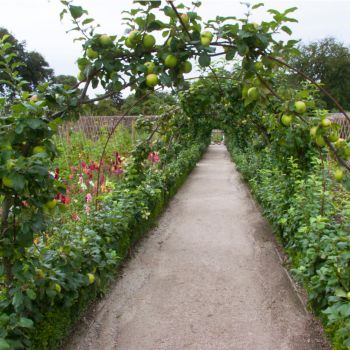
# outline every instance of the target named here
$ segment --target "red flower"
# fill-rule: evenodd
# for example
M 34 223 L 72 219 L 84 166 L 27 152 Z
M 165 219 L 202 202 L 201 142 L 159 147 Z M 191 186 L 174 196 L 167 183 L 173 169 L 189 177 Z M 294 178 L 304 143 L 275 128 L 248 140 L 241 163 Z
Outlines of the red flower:
M 60 172 L 59 168 L 56 168 L 55 170 L 54 179 L 57 180 L 59 179 L 59 172 Z
M 70 197 L 67 196 L 61 193 L 60 193 L 56 195 L 55 199 L 59 200 L 61 203 L 65 204 L 69 204 L 70 202 Z
M 115 160 L 116 158 L 115 162 L 116 164 L 120 164 L 122 162 L 120 154 L 117 152 L 115 154 Z

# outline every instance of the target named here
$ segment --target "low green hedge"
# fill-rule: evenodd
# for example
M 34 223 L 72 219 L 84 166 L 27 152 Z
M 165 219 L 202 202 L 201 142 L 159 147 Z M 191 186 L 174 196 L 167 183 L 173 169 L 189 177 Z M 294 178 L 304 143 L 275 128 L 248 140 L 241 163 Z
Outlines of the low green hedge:
M 141 182 L 126 179 L 117 189 L 103 200 L 101 208 L 88 223 L 70 225 L 58 233 L 52 241 L 41 243 L 27 251 L 26 259 L 34 260 L 36 278 L 25 281 L 18 281 L 18 289 L 14 296 L 18 301 L 17 314 L 7 315 L 0 322 L 6 326 L 7 338 L 11 343 L 11 348 L 23 348 L 22 342 L 25 348 L 40 349 L 55 349 L 69 332 L 73 324 L 92 301 L 105 292 L 116 275 L 117 268 L 127 255 L 130 248 L 154 223 L 168 201 L 185 180 L 207 147 L 207 143 L 195 143 L 182 150 L 163 167 L 144 175 Z M 11 328 L 10 317 L 20 317 L 24 323 L 21 332 L 27 328 L 26 335 L 28 339 L 16 339 L 16 328 Z M 31 314 L 21 315 L 21 304 L 32 310 Z
M 311 161 L 307 169 L 300 166 L 296 159 L 290 158 L 285 160 L 277 159 L 275 154 L 269 147 L 261 148 L 251 145 L 244 148 L 238 147 L 233 136 L 227 135 L 226 140 L 229 151 L 240 172 L 249 185 L 253 193 L 263 209 L 264 214 L 272 224 L 288 255 L 294 276 L 301 282 L 307 291 L 310 305 L 322 321 L 335 349 L 340 350 L 350 350 L 350 197 L 340 185 L 335 184 L 329 175 L 331 165 L 326 163 L 323 171 L 321 160 L 317 157 L 311 157 Z

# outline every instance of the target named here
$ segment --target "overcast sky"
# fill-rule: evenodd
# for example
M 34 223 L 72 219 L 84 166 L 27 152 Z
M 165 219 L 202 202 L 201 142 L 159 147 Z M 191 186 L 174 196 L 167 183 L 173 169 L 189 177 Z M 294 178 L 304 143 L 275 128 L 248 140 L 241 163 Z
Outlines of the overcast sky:
M 65 33 L 69 26 L 68 22 L 60 22 L 59 15 L 62 8 L 59 0 L 0 0 L 1 7 L 0 14 L 0 25 L 12 32 L 19 41 L 26 40 L 28 50 L 36 50 L 43 55 L 57 74 L 77 74 L 75 62 L 81 53 L 80 44 L 72 42 L 73 36 Z M 275 8 L 281 10 L 290 7 L 297 6 L 298 10 L 294 15 L 300 22 L 291 26 L 293 30 L 293 38 L 301 39 L 305 42 L 321 39 L 327 36 L 333 36 L 350 46 L 350 0 L 341 1 L 333 0 L 269 0 L 265 2 L 264 10 L 257 11 L 258 17 L 253 19 L 258 22 L 269 15 L 263 13 L 269 8 Z M 96 19 L 101 25 L 101 32 L 120 34 L 124 32 L 121 12 L 131 8 L 133 0 L 76 0 L 74 4 L 81 5 L 88 10 L 90 15 Z M 231 16 L 229 15 L 240 16 L 245 12 L 245 7 L 235 0 L 202 0 L 202 6 L 199 12 L 205 20 L 220 15 Z M 186 4 L 191 4 L 189 0 L 182 0 Z

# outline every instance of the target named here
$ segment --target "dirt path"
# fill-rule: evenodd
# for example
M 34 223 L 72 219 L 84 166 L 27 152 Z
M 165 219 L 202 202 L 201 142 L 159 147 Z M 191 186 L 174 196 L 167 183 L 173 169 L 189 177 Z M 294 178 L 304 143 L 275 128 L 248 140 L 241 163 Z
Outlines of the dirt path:
M 135 255 L 125 266 L 122 276 L 107 298 L 97 305 L 93 318 L 79 326 L 65 350 L 180 350 L 184 349 L 199 350 L 311 350 L 328 349 L 321 331 L 311 316 L 307 314 L 279 260 L 270 228 L 256 207 L 233 165 L 224 146 L 210 146 L 209 150 L 172 202 L 160 220 L 159 225 L 139 246 Z

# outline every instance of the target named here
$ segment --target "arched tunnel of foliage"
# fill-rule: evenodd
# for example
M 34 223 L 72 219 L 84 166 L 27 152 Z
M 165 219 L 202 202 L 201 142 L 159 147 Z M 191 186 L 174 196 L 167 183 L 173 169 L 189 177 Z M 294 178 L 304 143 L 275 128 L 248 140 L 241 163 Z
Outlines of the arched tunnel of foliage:
M 288 64 L 290 57 L 298 54 L 295 40 L 282 41 L 275 38 L 277 32 L 292 33 L 285 23 L 296 21 L 288 15 L 296 8 L 280 12 L 272 9 L 268 11 L 272 19 L 259 23 L 251 22 L 250 18 L 218 17 L 204 24 L 197 12 L 198 3 L 194 3 L 194 9 L 168 1 L 164 5 L 159 1 L 135 1 L 136 7 L 127 12 L 126 24 L 130 31 L 124 36 L 102 34 L 83 8 L 62 0 L 64 9 L 60 16 L 70 15 L 84 52 L 78 61 L 80 83 L 74 88 L 54 83 L 44 83 L 33 93 L 25 92 L 13 55 L 7 54 L 11 47 L 6 36 L 0 40 L 1 70 L 4 87 L 17 92 L 10 104 L 4 95 L 0 99 L 1 124 L 0 191 L 2 202 L 1 236 L 0 349 L 25 348 L 52 349 L 57 345 L 79 313 L 91 298 L 103 292 L 113 278 L 115 269 L 127 254 L 129 248 L 152 223 L 201 156 L 209 142 L 212 129 L 223 129 L 229 151 L 279 234 L 290 256 L 290 263 L 308 291 L 311 304 L 324 322 L 336 349 L 348 349 L 350 345 L 350 300 L 348 204 L 339 200 L 339 193 L 344 193 L 349 181 L 347 159 L 350 155 L 350 145 L 339 137 L 339 125 L 328 119 L 328 111 L 318 108 L 319 93 L 330 94 L 323 86 L 299 72 L 306 79 L 299 89 L 288 85 L 288 73 L 296 70 Z M 48 176 L 52 162 L 58 153 L 53 137 L 62 121 L 77 120 L 81 106 L 115 95 L 128 88 L 136 92 L 136 103 L 163 87 L 171 88 L 177 96 L 178 104 L 161 110 L 157 119 L 139 118 L 137 127 L 146 135 L 134 149 L 126 167 L 123 181 L 117 189 L 102 199 L 98 196 L 93 220 L 62 229 L 57 236 L 47 236 L 46 231 L 59 209 L 57 193 L 65 193 L 64 185 L 52 176 Z M 185 75 L 191 71 L 191 59 L 196 59 L 204 72 L 196 79 L 186 79 Z M 86 96 L 88 88 L 101 85 L 107 94 L 89 100 Z M 149 155 L 159 153 L 160 163 L 154 168 L 147 161 Z M 226 58 L 221 64 L 210 65 L 216 55 Z M 250 12 L 263 5 L 258 4 L 249 8 Z M 98 180 L 95 187 L 98 195 L 100 185 Z M 344 112 L 340 105 L 333 99 L 334 104 Z

